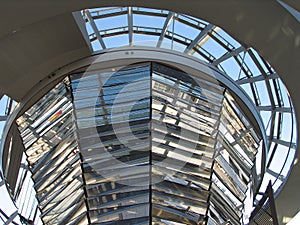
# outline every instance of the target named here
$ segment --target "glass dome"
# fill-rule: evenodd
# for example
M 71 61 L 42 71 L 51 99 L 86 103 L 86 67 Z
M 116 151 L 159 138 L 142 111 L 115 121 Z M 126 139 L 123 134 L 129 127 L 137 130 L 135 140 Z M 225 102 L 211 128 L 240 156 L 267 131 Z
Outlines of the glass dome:
M 297 130 L 293 106 L 289 94 L 279 76 L 269 63 L 264 60 L 251 46 L 246 46 L 236 40 L 219 27 L 197 18 L 165 10 L 136 7 L 113 7 L 111 8 L 103 8 L 87 9 L 80 12 L 76 12 L 74 16 L 79 24 L 85 23 L 87 29 L 82 31 L 83 35 L 90 41 L 91 50 L 95 53 L 122 46 L 149 46 L 157 48 L 164 48 L 185 53 L 200 59 L 216 68 L 235 81 L 248 95 L 256 106 L 263 120 L 268 140 L 268 152 L 265 176 L 261 191 L 262 193 L 271 180 L 275 194 L 279 192 L 287 178 L 294 160 L 297 144 Z M 257 198 L 262 197 L 258 194 Z
M 287 179 L 294 161 L 297 145 L 297 130 L 294 109 L 288 92 L 274 69 L 250 46 L 246 46 L 233 38 L 221 28 L 198 18 L 171 11 L 138 7 L 110 7 L 89 9 L 72 13 L 94 57 L 122 47 L 137 48 L 141 47 L 150 50 L 166 50 L 174 54 L 178 53 L 199 60 L 212 71 L 215 71 L 243 91 L 250 104 L 242 104 L 234 92 L 222 92 L 226 86 L 221 85 L 223 108 L 227 108 L 227 114 L 235 115 L 235 121 L 219 127 L 233 144 L 241 144 L 234 141 L 238 134 L 236 127 L 229 128 L 230 132 L 225 132 L 225 128 L 231 124 L 247 124 L 245 130 L 253 136 L 242 136 L 255 146 L 253 152 L 245 151 L 234 160 L 237 165 L 238 158 L 244 159 L 250 156 L 250 161 L 244 160 L 245 165 L 255 166 L 255 174 L 247 175 L 242 172 L 238 174 L 242 181 L 238 183 L 239 187 L 233 195 L 227 191 L 230 180 L 224 184 L 220 178 L 221 169 L 226 170 L 223 158 L 228 159 L 228 153 L 223 153 L 223 157 L 214 165 L 219 165 L 222 169 L 215 167 L 210 177 L 213 182 L 211 188 L 230 203 L 229 210 L 231 224 L 243 223 L 248 220 L 240 215 L 246 196 L 256 204 L 261 198 L 270 181 L 276 196 L 279 193 Z M 93 208 L 93 201 L 107 201 L 94 198 L 84 199 L 89 190 L 97 192 L 91 177 L 90 190 L 81 187 L 88 184 L 80 171 L 88 168 L 83 168 L 79 142 L 75 141 L 81 134 L 77 133 L 82 124 L 88 124 L 86 115 L 76 108 L 72 108 L 77 96 L 71 91 L 77 88 L 76 81 L 79 71 L 72 71 L 65 80 L 54 88 L 35 104 L 31 105 L 25 114 L 19 115 L 17 122 L 18 126 L 14 125 L 14 129 L 21 131 L 23 142 L 26 152 L 21 155 L 21 166 L 16 181 L 10 180 L 5 173 L 0 181 L 3 194 L 8 188 L 5 198 L 12 198 L 11 206 L 0 204 L 2 222 L 13 219 L 13 224 L 42 224 L 40 217 L 55 224 L 70 216 L 74 210 L 77 210 L 70 223 L 85 223 L 98 216 L 97 211 L 106 212 L 112 209 Z M 211 221 L 211 224 L 225 223 L 228 218 L 219 211 L 211 208 L 207 211 L 199 209 L 195 211 L 193 207 L 184 205 L 181 210 L 186 214 L 182 218 L 187 218 L 187 225 L 196 218 L 203 222 L 206 215 L 216 215 L 220 220 Z M 155 91 L 154 85 L 157 90 L 171 92 L 170 84 L 174 81 L 157 74 L 148 79 L 149 90 Z M 146 98 L 135 104 L 130 116 L 135 119 L 140 116 L 151 112 L 146 107 L 150 104 Z M 58 152 L 50 156 L 54 161 L 45 167 L 39 160 L 44 153 L 58 145 Z M 150 131 L 140 124 L 136 124 L 131 127 L 135 136 L 142 140 L 144 134 Z M 12 135 L 4 159 L 10 161 L 12 149 L 18 145 Z M 72 192 L 77 198 L 70 196 L 56 206 L 55 198 L 63 198 L 57 191 L 61 189 L 63 194 Z M 159 100 L 154 108 L 162 109 L 167 96 L 156 96 L 152 103 Z M 257 121 L 261 121 L 263 130 L 258 132 L 255 128 L 252 111 L 257 112 Z M 49 173 L 44 179 L 42 174 L 53 165 L 57 166 L 55 175 Z M 166 224 L 185 224 L 185 222 L 173 221 L 166 219 L 159 221 Z M 174 198 L 167 203 L 168 207 L 179 208 Z M 239 168 L 225 171 L 233 177 Z M 181 183 L 180 178 L 169 178 L 168 182 Z M 53 188 L 62 188 L 48 196 L 46 192 Z M 213 208 L 223 208 L 217 205 L 220 201 L 212 199 Z M 210 186 L 204 180 L 192 187 L 197 189 L 197 185 Z M 243 208 L 243 213 L 249 215 L 253 208 Z M 92 213 L 86 216 L 86 205 L 90 205 Z M 173 108 L 168 108 L 169 115 L 176 114 Z M 58 157 L 65 149 L 69 154 Z M 63 167 L 71 161 L 73 170 L 69 167 Z M 69 185 L 61 186 L 60 182 L 70 182 Z M 89 103 L 82 99 L 79 106 Z M 142 194 L 136 201 L 144 201 Z M 196 91 L 192 94 L 201 96 L 201 92 Z M 137 94 L 145 93 L 140 90 L 135 90 Z M 168 136 L 170 143 L 175 137 Z M 196 96 L 186 95 L 190 100 Z M 108 66 L 112 71 L 118 68 Z M 205 122 L 211 125 L 212 119 Z M 250 185 L 256 186 L 251 191 Z M 145 210 L 152 210 L 147 205 Z M 187 89 L 191 86 L 180 86 Z M 83 98 L 91 97 L 83 94 Z M 217 98 L 212 95 L 210 100 Z M 99 112 L 99 118 L 104 116 Z M 91 85 L 93 81 L 85 83 Z M 32 127 L 38 129 L 33 132 Z M 104 185 L 103 190 L 109 188 Z M 244 149 L 240 146 L 235 149 Z M 118 198 L 112 195 L 113 200 Z M 138 221 L 143 224 L 143 219 Z M 175 119 L 170 116 L 169 120 Z M 60 178 L 56 177 L 63 174 Z

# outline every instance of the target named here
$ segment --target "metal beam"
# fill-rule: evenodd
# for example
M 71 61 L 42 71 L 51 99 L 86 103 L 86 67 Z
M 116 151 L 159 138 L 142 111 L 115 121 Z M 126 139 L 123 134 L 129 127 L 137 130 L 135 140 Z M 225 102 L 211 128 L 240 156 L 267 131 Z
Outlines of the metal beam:
M 7 225 L 11 223 L 15 218 L 18 214 L 18 211 L 15 211 L 7 220 L 5 223 L 5 225 Z
M 94 32 L 100 44 L 103 49 L 106 49 L 105 43 L 104 42 L 96 25 L 94 19 L 93 19 L 91 14 L 90 14 L 89 10 L 85 10 L 85 12 L 84 10 L 85 14 L 87 17 Z
M 170 25 L 173 18 L 175 14 L 176 13 L 170 12 L 169 13 L 166 19 L 161 33 L 156 47 L 159 48 L 160 48 L 163 40 L 168 28 Z
M 211 24 L 208 24 L 199 34 L 190 44 L 185 50 L 184 53 L 189 54 L 191 53 L 193 48 L 199 43 L 200 43 L 201 40 L 212 30 L 216 28 L 216 26 Z
M 77 12 L 73 12 L 72 14 L 82 34 L 91 52 L 93 52 L 93 51 L 89 37 L 86 27 L 86 21 L 85 21 L 81 12 L 82 11 L 75 11 Z
M 261 64 L 258 60 L 258 59 L 254 54 L 252 50 L 250 49 L 248 52 L 249 56 L 250 56 L 257 67 L 261 73 L 264 77 L 265 78 L 265 82 L 267 89 L 270 100 L 272 106 L 275 106 L 275 101 L 273 97 L 272 89 L 269 82 L 268 81 L 267 76 L 268 78 L 268 74 L 265 71 Z
M 244 79 L 237 80 L 236 83 L 239 85 L 250 83 L 252 83 L 260 81 L 275 79 L 279 78 L 279 76 L 275 73 L 273 74 L 271 74 L 266 77 L 263 75 L 261 75 Z
M 133 44 L 133 18 L 132 7 L 128 7 L 128 28 L 129 42 L 129 46 L 132 46 Z
M 0 123 L 2 121 L 6 121 L 7 117 L 8 116 L 0 116 Z
M 296 143 L 291 142 L 278 139 L 273 138 L 272 142 L 273 141 L 275 143 L 288 147 L 295 149 L 296 149 L 297 146 Z
M 284 181 L 284 177 L 285 178 L 283 175 L 279 174 L 276 172 L 275 172 L 269 168 L 267 168 L 266 171 L 267 172 L 273 176 L 276 177 L 278 177 L 279 180 Z
M 234 51 L 228 52 L 219 58 L 212 62 L 212 65 L 216 66 L 222 62 L 226 60 L 235 55 L 237 55 L 241 52 L 245 51 L 246 49 L 242 46 L 239 47 L 239 48 L 232 50 Z
M 292 113 L 292 109 L 289 107 L 277 107 L 273 108 L 270 104 L 269 106 L 259 106 L 256 108 L 260 111 L 272 111 L 284 113 Z
M 298 11 L 296 11 L 298 10 L 294 8 L 284 2 L 280 0 L 277 0 L 278 3 L 282 5 L 282 7 L 284 7 L 290 14 L 294 16 L 296 20 L 300 23 L 300 12 Z

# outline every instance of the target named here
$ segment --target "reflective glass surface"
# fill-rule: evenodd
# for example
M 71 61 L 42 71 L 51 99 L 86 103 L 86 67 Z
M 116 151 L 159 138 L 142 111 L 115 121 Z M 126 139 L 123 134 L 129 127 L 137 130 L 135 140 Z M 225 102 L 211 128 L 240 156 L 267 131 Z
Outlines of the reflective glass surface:
M 178 13 L 165 10 L 153 9 L 138 7 L 115 7 L 113 8 L 102 8 L 88 9 L 81 11 L 82 21 L 86 24 L 87 34 L 83 33 L 90 41 L 93 52 L 100 52 L 111 48 L 123 46 L 149 46 L 157 48 L 164 48 L 181 52 L 196 57 L 218 69 L 231 78 L 248 94 L 257 108 L 263 120 L 268 138 L 268 158 L 266 174 L 259 192 L 264 192 L 270 180 L 277 195 L 286 181 L 294 160 L 297 143 L 297 130 L 293 106 L 290 97 L 279 76 L 269 63 L 264 60 L 251 46 L 244 46 L 220 28 L 201 19 Z M 108 27 L 99 24 L 112 18 L 114 22 Z M 261 198 L 261 194 L 257 194 L 257 200 Z M 119 20 L 120 16 L 124 19 Z M 280 157 L 282 160 L 277 162 Z

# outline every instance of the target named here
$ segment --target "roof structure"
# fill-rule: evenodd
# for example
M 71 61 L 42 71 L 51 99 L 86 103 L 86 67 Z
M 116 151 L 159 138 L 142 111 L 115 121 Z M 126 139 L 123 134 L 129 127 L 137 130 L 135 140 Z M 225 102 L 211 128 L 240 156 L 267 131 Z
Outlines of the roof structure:
M 168 1 L 156 2 L 151 6 L 145 0 L 133 6 L 129 2 L 127 7 L 108 7 L 113 3 L 103 2 L 96 5 L 91 1 L 76 1 L 72 4 L 63 3 L 59 5 L 46 1 L 42 3 L 32 1 L 26 4 L 39 6 L 40 10 L 35 14 L 31 12 L 31 7 L 24 11 L 21 3 L 16 6 L 12 3 L 0 3 L 17 12 L 14 18 L 6 10 L 3 16 L 10 18 L 8 23 L 1 24 L 1 67 L 4 74 L 10 74 L 1 76 L 1 95 L 6 94 L 22 105 L 33 103 L 46 93 L 46 88 L 29 100 L 30 93 L 36 93 L 40 86 L 53 82 L 48 89 L 54 84 L 64 66 L 89 56 L 122 46 L 158 48 L 175 51 L 198 58 L 228 76 L 247 93 L 260 115 L 266 130 L 268 150 L 266 165 L 266 171 L 261 190 L 263 192 L 270 180 L 277 196 L 286 182 L 296 157 L 298 133 L 296 117 L 300 106 L 296 98 L 299 91 L 297 86 L 299 58 L 300 32 L 298 18 L 277 2 L 242 1 L 238 3 L 229 0 L 221 3 L 193 2 L 184 5 L 179 2 L 168 5 Z M 297 186 L 299 165 L 295 164 L 290 178 L 277 200 L 277 208 L 280 216 L 292 216 L 298 211 L 296 195 Z M 284 1 L 297 11 L 299 7 L 294 2 Z M 120 3 L 116 0 L 114 6 L 119 4 L 126 5 L 127 1 Z M 276 19 L 271 15 L 276 11 Z M 257 195 L 257 201 L 263 196 Z

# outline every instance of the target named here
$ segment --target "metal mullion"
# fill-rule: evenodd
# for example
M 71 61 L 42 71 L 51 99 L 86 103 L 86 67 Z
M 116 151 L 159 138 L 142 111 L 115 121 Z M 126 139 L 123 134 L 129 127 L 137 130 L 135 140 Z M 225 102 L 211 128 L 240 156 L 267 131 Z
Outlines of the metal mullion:
M 113 28 L 104 30 L 101 30 L 101 34 L 100 32 L 102 39 L 104 38 L 111 37 L 112 37 L 124 34 L 128 34 L 129 29 L 128 26 L 124 26 L 124 27 Z M 93 41 L 97 40 L 97 37 L 93 37 L 95 38 L 92 38 L 89 40 Z
M 296 143 L 291 143 L 293 142 L 286 141 L 279 139 L 275 139 L 273 138 L 272 142 L 273 140 L 273 142 L 290 148 L 296 149 L 297 146 Z
M 241 63 L 238 57 L 239 56 L 233 56 L 236 61 L 240 67 L 242 71 L 243 71 L 247 78 L 252 78 L 253 76 L 252 72 L 250 70 L 246 64 L 244 62 L 244 58 L 242 62 Z M 260 105 L 260 100 L 258 95 L 257 94 L 256 86 L 253 85 L 255 84 L 250 82 L 250 87 L 253 94 L 254 100 L 254 102 L 256 106 Z M 244 65 L 247 67 L 246 69 L 244 66 Z M 250 72 L 250 74 L 247 73 Z M 246 52 L 245 53 L 246 55 Z
M 156 12 L 144 11 L 140 10 L 140 7 L 133 7 L 133 13 L 143 15 L 150 16 L 163 17 L 167 17 L 167 13 L 163 14 L 165 13 L 162 12 L 167 10 L 161 10 L 161 12 Z
M 272 142 L 274 134 L 275 136 L 274 132 L 276 131 L 274 131 L 275 125 L 276 113 L 277 112 L 273 111 L 271 113 L 270 129 L 270 134 L 268 139 L 267 137 L 268 143 L 267 142 L 268 149 L 270 149 Z M 272 154 L 274 154 L 273 152 Z
M 150 107 L 149 116 L 149 187 L 149 214 L 149 224 L 152 224 L 153 222 L 152 214 L 153 214 L 152 208 L 153 194 L 153 168 L 153 151 L 152 153 L 153 143 L 152 136 L 154 131 L 153 128 L 153 81 L 153 64 L 151 61 L 150 65 L 149 78 L 149 87 L 150 91 L 149 95 L 149 109 Z M 170 22 L 172 19 L 174 17 L 169 15 L 171 14 L 169 13 L 164 26 L 169 27 L 166 24 L 169 17 L 170 16 Z M 158 41 L 157 45 L 162 42 L 160 42 Z M 156 46 L 159 47 L 161 46 Z
M 6 121 L 6 120 L 8 116 L 0 116 L 0 121 Z
M 18 214 L 18 210 L 13 213 L 8 217 L 7 218 L 6 223 L 5 221 L 4 225 L 9 225 L 11 223 L 15 223 L 13 221 Z M 1 213 L 4 215 L 7 215 L 3 213 Z M 2 209 L 1 211 L 3 212 Z
M 244 53 L 243 59 L 240 55 L 234 55 L 233 57 L 236 61 L 240 67 L 240 68 L 244 73 L 247 78 L 251 78 L 254 77 L 252 72 L 249 68 L 247 64 L 246 64 L 244 60 L 245 60 L 245 56 L 247 52 L 246 50 Z M 242 58 L 242 61 L 240 61 L 240 58 Z
M 281 174 L 274 171 L 269 168 L 268 169 L 267 167 L 266 172 L 273 176 L 277 178 L 276 181 L 278 179 L 282 181 L 284 181 L 284 177 L 282 176 L 281 175 Z
M 262 66 L 260 64 L 256 57 L 255 57 L 253 52 L 250 50 L 248 50 L 248 53 L 255 64 L 260 71 L 262 75 L 263 75 L 265 79 L 265 83 L 267 88 L 268 93 L 271 104 L 272 107 L 275 108 L 275 102 L 273 98 L 273 95 L 270 84 L 267 78 L 268 77 Z
M 212 62 L 212 65 L 216 66 L 218 65 L 222 62 L 234 56 L 235 55 L 237 55 L 242 52 L 246 50 L 243 46 L 240 46 L 240 47 L 228 52 L 219 58 Z
M 188 26 L 196 29 L 200 31 L 202 31 L 205 27 L 207 25 L 199 21 L 193 21 L 198 24 L 197 25 L 186 20 L 183 18 L 189 18 L 181 14 L 177 14 L 179 15 L 175 18 L 176 20 L 177 21 Z M 203 25 L 203 27 L 202 27 L 199 25 Z
M 86 22 L 87 22 L 85 17 L 84 15 L 84 11 L 82 10 L 83 11 L 78 11 L 72 12 L 73 17 L 77 24 L 83 36 L 85 41 L 89 48 L 91 53 L 93 52 L 93 49 L 91 44 L 91 40 L 90 40 L 88 32 L 87 33 Z
M 0 217 L 5 224 L 4 218 L 3 220 L 2 215 L 5 219 L 8 219 L 10 217 L 8 216 L 7 215 L 0 207 L 0 213 L 2 216 L 0 216 Z
M 271 111 L 271 112 L 273 111 L 283 113 L 292 113 L 292 108 L 288 107 L 277 107 L 273 108 L 272 106 L 259 106 L 256 108 L 260 111 Z
M 102 49 L 106 49 L 105 43 L 104 42 L 102 38 L 95 22 L 89 11 L 90 10 L 84 10 L 85 14 L 87 17 L 93 30 L 96 35 L 97 39 L 99 42 L 102 48 Z
M 171 12 L 169 12 L 167 17 L 166 19 L 163 27 L 158 41 L 156 47 L 159 48 L 160 48 L 163 40 L 167 31 L 169 26 L 170 26 L 171 22 L 174 17 L 175 13 Z
M 228 52 L 235 51 L 234 46 L 233 46 L 225 39 L 216 32 L 221 28 L 216 28 L 218 29 L 214 30 L 210 33 L 208 35 L 221 46 Z M 224 43 L 225 42 L 227 43 Z
M 189 42 L 191 42 L 191 39 L 189 39 L 185 37 L 178 34 L 175 34 L 169 31 L 166 32 L 164 37 L 169 39 L 169 40 L 177 42 L 186 46 L 188 46 Z M 183 39 L 180 39 L 181 38 Z
M 139 26 L 133 26 L 133 29 L 134 33 L 141 34 L 145 34 L 157 36 L 160 36 L 161 32 L 158 31 L 162 31 L 162 29 L 153 27 Z
M 84 166 L 83 167 L 84 158 L 81 151 L 82 149 L 80 145 L 80 142 L 78 142 L 78 146 L 80 150 L 79 154 L 79 158 L 80 162 L 79 162 L 81 170 L 81 175 L 83 182 L 84 200 L 87 212 L 86 214 L 87 218 L 88 224 L 92 224 L 91 219 L 89 211 L 89 205 L 87 201 L 88 194 L 87 190 L 87 186 L 85 174 L 84 175 L 85 171 Z M 71 102 L 73 103 L 73 115 L 75 122 L 74 121 L 75 129 L 75 134 L 77 138 L 77 142 L 79 138 L 79 130 L 77 122 L 76 109 L 75 105 L 74 104 L 74 100 L 75 100 L 72 87 L 72 80 L 73 79 L 69 78 L 70 80 L 71 100 L 72 98 Z M 98 82 L 100 82 L 99 76 L 97 76 Z
M 271 74 L 266 77 L 262 75 L 261 75 L 250 77 L 246 79 L 242 79 L 236 80 L 236 83 L 239 85 L 247 84 L 249 83 L 253 83 L 266 80 L 266 79 L 269 80 L 274 80 L 278 78 L 278 77 L 277 73 L 272 73 L 274 74 Z
M 127 10 L 128 27 L 129 45 L 129 46 L 133 46 L 133 14 L 132 7 L 128 7 Z
M 281 128 L 282 113 L 278 113 L 277 129 L 275 132 L 275 122 L 277 112 L 273 111 L 272 112 L 272 117 L 271 124 L 270 135 L 268 136 L 269 144 L 269 150 L 272 143 L 273 142 L 275 143 L 274 150 L 269 158 L 268 165 L 267 163 L 267 168 L 268 168 L 273 160 L 274 154 L 275 156 L 275 151 L 280 143 L 278 141 L 274 142 L 274 136 L 276 137 L 275 140 L 280 140 L 280 136 L 282 127 Z M 290 147 L 290 146 L 293 143 L 289 143 L 289 146 L 287 146 L 285 147 Z
M 127 10 L 126 12 L 125 7 L 116 7 L 122 10 L 120 10 L 115 12 L 111 12 L 110 10 L 94 11 L 93 13 L 97 13 L 97 15 L 96 15 L 91 16 L 95 19 L 100 19 L 112 17 L 123 15 L 126 15 L 127 14 Z M 88 22 L 87 18 L 85 21 Z M 100 13 L 101 11 L 101 15 Z
M 278 83 L 279 81 L 279 76 L 278 79 L 274 79 L 272 80 L 275 91 L 274 90 L 277 99 L 278 105 L 279 107 L 284 106 L 284 104 L 282 100 L 282 93 L 280 89 L 280 87 Z
M 208 24 L 198 35 L 187 47 L 184 51 L 184 53 L 189 54 L 191 54 L 192 49 L 197 45 L 198 45 L 201 40 L 210 32 L 212 31 L 210 30 L 212 30 L 217 26 L 210 24 Z
M 211 204 L 212 192 L 211 193 L 213 183 L 212 179 L 214 172 L 215 159 L 218 153 L 216 150 L 218 148 L 216 148 L 218 141 L 218 137 L 221 133 L 219 128 L 220 128 L 221 121 L 221 117 L 223 106 L 225 91 L 226 91 L 224 88 L 223 93 L 222 104 L 219 110 L 218 118 L 215 124 L 215 131 L 216 135 L 214 139 L 214 147 L 215 151 L 213 153 L 212 158 L 213 160 L 211 164 L 210 170 L 210 174 L 209 179 L 210 181 L 208 189 L 209 193 L 207 200 L 208 208 L 207 206 L 206 214 L 204 215 L 206 219 L 204 220 L 208 221 L 208 218 L 210 218 L 208 213 L 209 213 L 211 206 L 212 208 Z M 214 131 L 213 132 L 214 134 Z
M 212 63 L 215 59 L 216 58 L 212 55 L 205 49 L 200 46 L 197 45 L 193 50 L 194 51 L 200 55 L 201 56 L 209 62 L 207 63 Z

